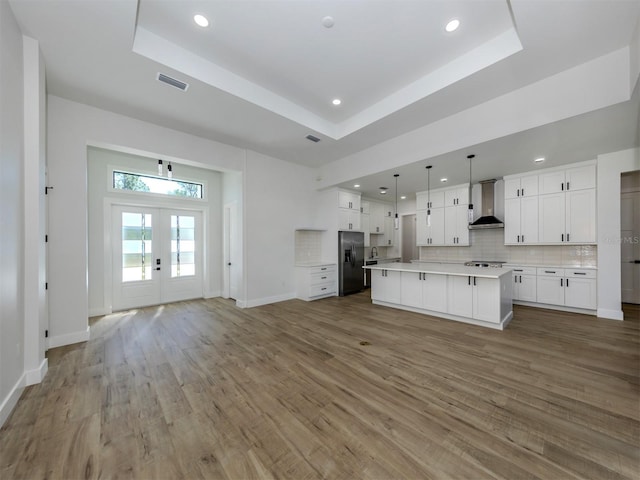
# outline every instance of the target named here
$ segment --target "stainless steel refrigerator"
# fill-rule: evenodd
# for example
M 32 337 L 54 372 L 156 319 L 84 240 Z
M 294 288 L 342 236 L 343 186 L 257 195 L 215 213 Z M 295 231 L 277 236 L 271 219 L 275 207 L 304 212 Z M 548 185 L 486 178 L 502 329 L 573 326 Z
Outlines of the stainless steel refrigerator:
M 342 296 L 362 291 L 364 288 L 364 273 L 363 269 L 364 261 L 364 233 L 360 232 L 338 231 L 339 269 L 339 295 Z

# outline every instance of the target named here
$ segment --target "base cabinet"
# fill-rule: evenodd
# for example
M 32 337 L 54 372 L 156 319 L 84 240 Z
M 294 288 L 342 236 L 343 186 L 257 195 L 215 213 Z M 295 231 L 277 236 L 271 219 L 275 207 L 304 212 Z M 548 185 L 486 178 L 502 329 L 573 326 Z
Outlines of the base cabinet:
M 501 292 L 499 280 L 468 276 L 448 276 L 448 312 L 455 315 L 464 316 L 483 321 L 498 323 L 501 321 Z
M 597 306 L 596 272 L 592 270 L 578 269 L 553 269 L 539 268 L 537 274 L 537 303 L 541 303 L 582 309 L 595 310 Z
M 322 264 L 324 265 L 304 266 L 300 266 L 296 267 L 297 286 L 297 297 L 303 300 L 309 301 L 336 295 L 337 291 L 336 272 L 336 264 Z
M 513 275 L 513 300 L 516 300 L 530 302 L 537 302 L 537 279 L 536 268 L 530 267 L 520 267 L 512 269 Z
M 429 310 L 443 313 L 447 312 L 447 276 L 413 272 L 401 272 L 401 299 L 400 303 L 407 306 Z
M 371 279 L 371 296 L 372 300 L 399 304 L 401 301 L 401 272 L 397 271 L 392 271 L 380 269 L 372 270 Z

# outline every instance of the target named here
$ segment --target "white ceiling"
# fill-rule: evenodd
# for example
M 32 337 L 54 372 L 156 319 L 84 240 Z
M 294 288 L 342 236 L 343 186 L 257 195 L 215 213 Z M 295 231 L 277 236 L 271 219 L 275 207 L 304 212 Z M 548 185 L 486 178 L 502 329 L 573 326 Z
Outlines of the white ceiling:
M 207 1 L 173 0 L 9 0 L 24 33 L 38 39 L 46 64 L 49 93 L 315 168 L 335 161 L 628 45 L 640 15 L 640 0 L 464 0 L 252 0 Z M 573 158 L 575 152 L 590 152 L 606 147 L 614 150 L 634 143 L 638 119 L 629 109 L 637 108 L 638 100 L 563 121 L 557 127 L 567 134 L 558 138 L 553 129 L 544 127 L 475 147 L 480 176 L 498 175 L 531 169 L 530 159 L 512 152 L 535 151 L 552 140 L 551 157 Z M 432 159 L 434 170 L 447 164 L 451 183 L 466 171 L 466 152 L 454 152 Z M 159 71 L 190 83 L 185 93 L 154 80 Z M 192 23 L 193 13 L 206 14 L 213 25 L 204 30 Z M 461 19 L 461 28 L 452 34 L 443 32 L 444 23 L 453 17 Z M 400 179 L 419 178 L 415 169 L 424 165 L 407 165 Z M 333 16 L 336 24 L 328 30 L 320 22 L 327 15 Z M 303 138 L 310 133 L 323 139 L 317 145 Z M 338 96 L 344 103 L 336 109 L 329 101 Z M 629 127 L 613 123 L 610 119 L 630 121 Z M 381 178 L 370 178 L 376 189 Z

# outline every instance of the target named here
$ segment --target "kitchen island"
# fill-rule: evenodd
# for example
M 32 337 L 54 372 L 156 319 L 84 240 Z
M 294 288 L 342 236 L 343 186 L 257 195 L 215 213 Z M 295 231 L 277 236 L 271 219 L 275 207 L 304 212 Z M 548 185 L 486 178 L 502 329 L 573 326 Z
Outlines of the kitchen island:
M 392 263 L 381 265 L 371 265 L 362 267 L 371 270 L 371 293 L 372 303 L 381 305 L 502 330 L 512 318 L 512 273 L 510 269 L 473 267 L 456 264 L 422 263 Z

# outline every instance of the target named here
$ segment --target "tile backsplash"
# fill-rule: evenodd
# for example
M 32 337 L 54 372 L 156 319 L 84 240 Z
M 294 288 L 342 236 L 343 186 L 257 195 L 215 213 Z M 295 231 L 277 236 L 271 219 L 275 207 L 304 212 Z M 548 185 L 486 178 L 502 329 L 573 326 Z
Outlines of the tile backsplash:
M 295 233 L 295 260 L 296 264 L 302 264 L 310 262 L 315 262 L 322 261 L 322 231 L 306 230 L 297 230 Z
M 501 261 L 518 264 L 589 267 L 597 267 L 597 249 L 596 245 L 520 246 L 504 246 L 504 229 L 489 229 L 485 230 L 470 230 L 470 247 L 420 247 L 420 260 L 439 262 L 461 263 L 472 260 Z

